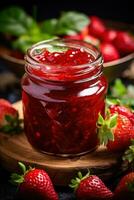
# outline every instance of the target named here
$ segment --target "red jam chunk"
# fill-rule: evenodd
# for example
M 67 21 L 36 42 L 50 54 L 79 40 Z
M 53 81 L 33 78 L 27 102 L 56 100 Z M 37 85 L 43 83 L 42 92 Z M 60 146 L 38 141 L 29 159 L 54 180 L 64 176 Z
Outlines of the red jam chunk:
M 74 76 L 75 70 L 71 66 L 86 64 L 95 61 L 95 57 L 82 49 L 71 48 L 63 52 L 49 52 L 48 50 L 44 50 L 41 54 L 35 55 L 35 59 L 40 63 L 44 64 L 44 69 L 42 64 L 42 67 L 38 69 L 30 68 L 30 74 L 23 76 L 22 85 L 23 90 L 22 94 L 24 117 L 25 131 L 29 141 L 32 145 L 32 146 L 41 151 L 49 153 L 74 155 L 90 151 L 96 148 L 97 144 L 98 144 L 96 124 L 99 111 L 103 114 L 105 105 L 104 100 L 107 88 L 107 83 L 104 76 L 101 75 L 92 80 L 86 80 L 87 74 L 82 76 Z M 63 67 L 63 70 L 58 73 L 53 73 L 53 69 L 57 69 L 57 65 Z M 94 76 L 97 72 L 97 65 L 96 69 L 89 73 L 88 76 Z M 46 73 L 46 65 L 51 66 L 51 73 Z M 78 80 L 82 79 L 82 81 L 73 81 L 77 79 Z
M 41 54 L 36 56 L 36 59 L 40 62 L 45 64 L 54 65 L 71 66 L 80 65 L 93 62 L 94 60 L 95 62 L 95 57 L 92 55 L 88 53 L 82 48 L 81 49 L 69 48 L 68 50 L 61 52 L 54 52 L 52 53 L 47 50 L 46 50 L 42 53 Z
M 74 66 L 86 64 L 95 61 L 95 57 L 92 55 L 83 50 L 83 48 L 79 49 L 71 48 L 67 50 L 62 52 L 54 52 L 52 53 L 47 50 L 43 51 L 41 54 L 37 55 L 35 55 L 35 59 L 40 63 L 44 64 L 46 66 L 40 67 L 40 70 L 31 69 L 30 72 L 37 76 L 48 79 L 60 81 L 70 80 L 76 80 L 78 79 L 76 75 L 76 78 L 74 75 L 75 71 L 77 74 L 78 70 L 78 69 L 72 67 Z M 54 73 L 55 69 L 57 72 L 57 68 L 59 69 L 60 73 L 56 74 Z M 48 66 L 51 65 L 51 67 Z

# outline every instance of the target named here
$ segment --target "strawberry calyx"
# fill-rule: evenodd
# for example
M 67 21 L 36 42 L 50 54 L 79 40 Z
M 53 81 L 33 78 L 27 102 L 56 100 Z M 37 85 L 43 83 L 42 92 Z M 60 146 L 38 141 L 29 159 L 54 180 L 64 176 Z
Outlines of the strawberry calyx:
M 29 167 L 29 169 L 27 170 L 25 165 L 21 162 L 18 162 L 18 164 L 22 172 L 22 174 L 12 173 L 11 176 L 10 182 L 15 185 L 19 185 L 24 182 L 24 178 L 26 174 L 30 171 L 34 169 L 34 168 Z
M 84 177 L 80 171 L 79 171 L 77 175 L 78 175 L 76 178 L 72 179 L 70 185 L 69 183 L 69 187 L 74 188 L 72 189 L 77 190 L 77 188 L 78 188 L 81 181 L 89 177 L 90 176 L 90 172 L 89 169 L 87 173 Z
M 106 106 L 108 107 L 114 105 L 119 105 L 119 106 L 123 104 L 121 102 L 120 99 L 116 98 L 112 97 L 114 98 L 110 97 L 107 97 L 106 100 Z
M 114 135 L 113 131 L 117 124 L 117 119 L 118 115 L 117 113 L 110 115 L 110 112 L 107 108 L 107 111 L 105 119 L 104 120 L 103 116 L 99 113 L 97 124 L 98 130 L 98 137 L 101 145 L 107 145 L 108 141 L 114 141 Z
M 127 188 L 129 192 L 134 192 L 134 180 L 127 182 Z
M 134 168 L 134 139 L 132 139 L 131 142 L 131 144 L 125 152 L 122 158 L 123 160 L 124 161 L 128 163 L 130 165 L 131 163 L 131 167 Z
M 6 133 L 12 133 L 10 134 L 14 133 L 18 133 L 22 132 L 23 128 L 23 120 L 21 119 L 19 119 L 18 112 L 15 118 L 15 116 L 7 115 L 4 116 L 5 118 L 6 123 L 0 127 L 0 131 Z

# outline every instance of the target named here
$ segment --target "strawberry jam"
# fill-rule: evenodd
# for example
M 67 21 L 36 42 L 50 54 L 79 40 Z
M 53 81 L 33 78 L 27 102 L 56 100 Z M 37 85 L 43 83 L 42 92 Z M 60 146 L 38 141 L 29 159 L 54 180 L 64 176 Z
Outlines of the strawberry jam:
M 25 68 L 26 72 L 22 80 L 22 96 L 24 116 L 25 133 L 31 145 L 35 148 L 45 153 L 64 156 L 73 156 L 82 154 L 94 150 L 97 146 L 98 142 L 97 135 L 97 129 L 96 124 L 99 111 L 103 116 L 105 104 L 104 102 L 107 89 L 107 82 L 102 72 L 102 57 L 96 48 L 87 43 L 80 41 L 66 39 L 62 40 L 55 39 L 53 40 L 42 42 L 35 45 L 29 49 L 26 56 L 25 55 L 26 64 Z

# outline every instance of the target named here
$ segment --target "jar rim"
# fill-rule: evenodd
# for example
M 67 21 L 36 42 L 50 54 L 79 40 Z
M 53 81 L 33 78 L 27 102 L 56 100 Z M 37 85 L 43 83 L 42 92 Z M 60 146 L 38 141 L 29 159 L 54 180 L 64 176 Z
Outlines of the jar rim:
M 38 62 L 38 60 L 34 59 L 33 55 L 32 57 L 32 53 L 37 47 L 41 46 L 42 48 L 49 44 L 51 45 L 51 43 L 56 42 L 57 42 L 57 46 L 65 47 L 70 43 L 75 44 L 75 48 L 77 47 L 82 48 L 88 52 L 92 48 L 93 48 L 95 52 L 96 50 L 97 56 L 96 55 L 95 60 L 93 61 L 88 62 L 84 64 L 74 65 L 70 67 L 76 67 L 76 65 L 79 69 L 81 66 L 81 68 L 88 65 L 92 66 L 93 65 L 97 65 L 95 64 L 100 62 L 99 61 L 103 63 L 102 55 L 98 49 L 93 45 L 90 43 L 85 42 L 85 41 L 70 39 L 60 39 L 55 38 L 53 39 L 45 40 L 37 43 L 31 46 L 27 51 L 27 55 L 25 57 L 25 61 L 31 63 L 31 64 L 35 64 L 39 66 L 45 66 L 43 65 L 52 66 L 54 65 L 43 63 Z M 63 65 L 62 65 L 62 67 L 67 67 Z M 60 65 L 56 65 L 54 66 L 58 66 Z M 59 41 L 59 45 L 58 43 Z M 90 51 L 89 53 L 91 53 Z
M 55 65 L 55 68 L 53 68 L 53 65 L 45 63 L 41 63 L 37 60 L 34 58 L 33 53 L 35 50 L 44 48 L 48 45 L 54 45 L 62 47 L 67 47 L 82 48 L 87 52 L 94 56 L 95 59 L 96 60 L 85 63 L 86 64 L 75 65 L 69 66 L 72 67 L 70 68 L 75 70 L 74 76 L 81 76 L 81 74 L 87 74 L 93 71 L 98 68 L 99 72 L 101 72 L 103 61 L 103 60 L 102 56 L 100 52 L 95 46 L 91 44 L 80 40 L 65 39 L 61 39 L 53 38 L 55 39 L 51 39 L 39 42 L 35 44 L 28 49 L 25 57 L 26 65 L 27 66 L 33 69 L 39 70 L 42 68 L 44 72 L 45 73 L 49 75 L 50 74 L 57 75 L 57 74 L 65 72 L 66 74 L 66 69 L 68 69 L 68 66 L 60 65 Z M 26 66 L 26 71 L 30 73 Z

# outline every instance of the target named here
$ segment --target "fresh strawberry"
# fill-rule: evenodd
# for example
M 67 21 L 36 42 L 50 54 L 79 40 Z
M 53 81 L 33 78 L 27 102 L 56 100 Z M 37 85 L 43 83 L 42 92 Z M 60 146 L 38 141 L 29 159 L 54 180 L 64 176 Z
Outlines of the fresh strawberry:
M 130 146 L 128 148 L 125 152 L 123 156 L 122 155 L 123 165 L 122 166 L 124 171 L 129 170 L 127 171 L 132 170 L 133 172 L 134 168 L 134 139 L 132 139 L 131 142 Z
M 107 62 L 119 59 L 120 57 L 120 56 L 117 49 L 111 44 L 109 43 L 101 43 L 100 48 L 101 51 L 104 59 L 104 62 Z
M 117 31 L 113 29 L 109 29 L 111 30 L 107 30 L 104 32 L 102 40 L 105 42 L 112 43 L 116 37 L 117 35 Z
M 88 26 L 87 26 L 80 32 L 82 33 L 80 33 L 83 39 L 88 35 L 89 31 Z
M 2 99 L 0 99 L 0 131 L 7 133 L 18 133 L 18 132 L 22 131 L 22 127 L 21 126 L 22 120 L 19 119 L 18 115 L 18 111 L 13 107 L 11 103 L 6 100 Z
M 121 54 L 123 55 L 134 52 L 134 40 L 129 33 L 123 31 L 119 31 L 121 32 L 118 32 L 116 37 L 114 41 L 114 44 Z
M 134 126 L 134 113 L 128 108 L 124 106 L 120 105 L 112 105 L 109 107 L 111 114 L 117 113 L 125 116 L 128 118 L 129 118 L 129 119 L 132 123 Z
M 23 172 L 22 176 L 15 173 L 14 172 L 11 176 L 11 181 L 14 185 L 15 184 L 19 185 L 17 196 L 20 198 L 18 199 L 23 199 L 38 200 L 36 199 L 43 200 L 57 200 L 59 199 L 57 194 L 55 191 L 52 183 L 49 176 L 48 175 L 45 171 L 41 169 L 29 168 L 29 170 L 26 170 L 26 168 L 24 164 L 20 162 L 19 163 L 19 164 Z
M 130 119 L 123 115 L 115 113 L 116 114 L 113 114 L 109 112 L 105 118 L 105 120 L 99 113 L 98 124 L 98 134 L 100 142 L 100 144 L 102 144 L 106 145 L 109 151 L 114 152 L 121 152 L 127 149 L 131 142 L 131 138 L 132 140 L 134 137 L 134 130 L 133 125 L 130 120 Z
M 105 33 L 106 28 L 103 22 L 99 17 L 95 16 L 91 16 L 90 19 L 91 21 L 89 25 L 89 34 L 93 35 L 95 37 L 100 38 L 98 39 L 102 38 L 104 31 Z
M 131 172 L 129 173 L 122 178 L 116 188 L 115 191 L 114 199 L 120 200 L 124 200 L 128 199 L 129 200 L 133 200 L 134 198 L 134 172 Z
M 75 189 L 75 191 L 77 199 L 82 200 L 102 200 L 108 200 L 112 199 L 113 195 L 113 193 L 109 190 L 98 176 L 94 175 L 90 175 L 89 171 L 84 177 L 83 177 L 81 173 L 82 172 L 78 172 L 78 177 L 76 179 L 72 179 L 70 186 L 71 188 Z
M 88 34 L 85 38 L 84 36 L 84 41 L 90 43 L 95 46 L 98 47 L 100 44 L 100 40 L 99 40 L 93 36 L 89 35 Z
M 0 101 L 0 105 L 11 106 L 12 104 L 8 101 L 4 99 L 1 98 Z

